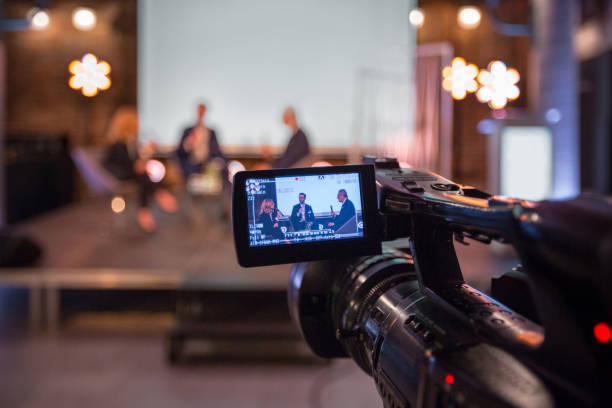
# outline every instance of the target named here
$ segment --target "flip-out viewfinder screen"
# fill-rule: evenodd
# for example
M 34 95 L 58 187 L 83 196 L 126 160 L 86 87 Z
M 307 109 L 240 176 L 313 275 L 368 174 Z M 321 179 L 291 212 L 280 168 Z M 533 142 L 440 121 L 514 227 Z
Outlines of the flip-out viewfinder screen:
M 301 175 L 264 178 L 249 178 L 245 181 L 249 242 L 250 247 L 268 246 L 359 238 L 364 237 L 364 226 L 362 212 L 363 200 L 360 184 L 360 174 L 356 172 L 342 173 Z

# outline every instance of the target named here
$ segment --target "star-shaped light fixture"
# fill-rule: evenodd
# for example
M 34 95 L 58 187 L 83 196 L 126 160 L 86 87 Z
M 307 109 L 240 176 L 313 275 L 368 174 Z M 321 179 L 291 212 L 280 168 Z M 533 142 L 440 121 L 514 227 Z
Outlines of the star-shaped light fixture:
M 77 90 L 81 89 L 82 95 L 89 97 L 95 96 L 99 90 L 107 90 L 111 85 L 111 80 L 106 76 L 110 73 L 111 67 L 106 61 L 99 61 L 95 55 L 89 53 L 84 55 L 81 61 L 76 60 L 71 62 L 68 69 L 73 76 L 70 78 L 69 83 L 70 88 Z
M 473 64 L 467 64 L 464 58 L 457 57 L 452 60 L 451 65 L 446 67 L 442 70 L 443 81 L 442 86 L 444 90 L 451 92 L 453 99 L 460 100 L 465 98 L 468 92 L 471 93 L 477 91 L 478 85 L 475 79 L 478 74 L 478 67 Z
M 500 61 L 493 61 L 488 65 L 488 70 L 482 69 L 478 75 L 478 80 L 482 86 L 478 91 L 476 95 L 479 101 L 483 103 L 488 103 L 492 109 L 500 109 L 504 108 L 509 100 L 514 100 L 518 98 L 520 94 L 520 90 L 516 85 L 520 78 L 518 71 L 512 68 L 508 69 L 504 63 Z

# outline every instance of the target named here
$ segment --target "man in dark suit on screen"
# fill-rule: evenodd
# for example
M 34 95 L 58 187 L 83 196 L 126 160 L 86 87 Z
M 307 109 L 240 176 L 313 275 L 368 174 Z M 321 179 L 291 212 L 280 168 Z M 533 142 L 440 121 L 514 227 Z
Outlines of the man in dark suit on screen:
M 355 217 L 356 213 L 355 207 L 351 200 L 348 199 L 347 193 L 345 189 L 340 189 L 337 196 L 338 200 L 342 204 L 340 213 L 336 215 L 332 210 L 332 215 L 334 218 L 333 222 L 328 223 L 328 226 L 337 231 L 341 228 L 343 233 L 353 233 L 357 232 L 357 225 L 356 220 L 352 220 L 349 224 L 346 223 Z
M 298 197 L 299 197 L 299 203 L 294 206 L 292 210 L 291 219 L 292 224 L 295 231 L 300 231 L 308 229 L 312 226 L 315 220 L 314 213 L 311 206 L 305 203 L 306 195 L 305 193 L 300 193 Z

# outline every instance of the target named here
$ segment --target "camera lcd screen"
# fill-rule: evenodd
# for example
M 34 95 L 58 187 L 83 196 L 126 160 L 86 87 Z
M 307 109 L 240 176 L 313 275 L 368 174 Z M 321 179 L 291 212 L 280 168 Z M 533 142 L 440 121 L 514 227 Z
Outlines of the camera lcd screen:
M 247 202 L 249 241 L 250 246 L 263 246 L 357 238 L 364 237 L 362 202 L 359 172 L 319 174 L 247 179 L 245 183 Z
M 311 168 L 267 170 L 239 172 L 234 176 L 232 206 L 232 220 L 238 261 L 241 266 L 255 266 L 347 257 L 381 253 L 381 244 L 374 167 L 370 165 L 349 165 Z

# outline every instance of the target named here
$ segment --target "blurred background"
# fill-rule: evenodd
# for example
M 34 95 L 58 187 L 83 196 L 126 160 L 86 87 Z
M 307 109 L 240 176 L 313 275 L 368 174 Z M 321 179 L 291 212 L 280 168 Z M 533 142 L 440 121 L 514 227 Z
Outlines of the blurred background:
M 453 180 L 495 193 L 535 200 L 569 198 L 581 192 L 612 193 L 612 0 L 360 0 L 324 1 L 284 0 L 169 1 L 153 0 L 0 0 L 0 367 L 0 405 L 19 407 L 60 406 L 166 406 L 273 407 L 382 406 L 372 380 L 351 361 L 325 361 L 312 355 L 289 319 L 285 292 L 290 266 L 241 269 L 235 259 L 229 216 L 229 200 L 234 173 L 246 169 L 321 166 L 360 162 L 363 154 L 396 156 L 403 166 L 427 168 Z M 487 292 L 491 278 L 509 270 L 517 261 L 515 253 L 501 246 L 474 244 L 457 248 L 467 281 Z

